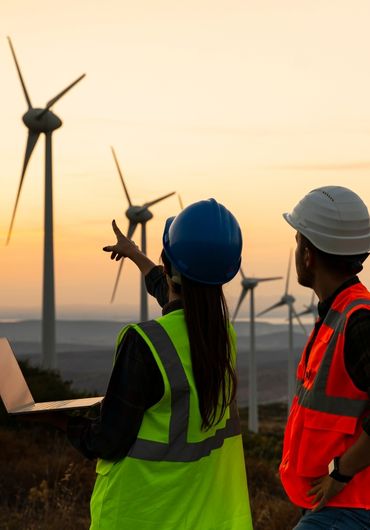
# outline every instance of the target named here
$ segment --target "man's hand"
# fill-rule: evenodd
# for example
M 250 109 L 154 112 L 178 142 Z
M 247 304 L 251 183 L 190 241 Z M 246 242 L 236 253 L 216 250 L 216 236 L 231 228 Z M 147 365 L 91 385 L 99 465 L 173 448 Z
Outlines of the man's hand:
M 328 475 L 315 480 L 311 483 L 312 489 L 307 492 L 307 496 L 315 496 L 311 503 L 315 505 L 312 511 L 315 512 L 323 508 L 331 498 L 335 496 L 341 492 L 347 484 L 335 480 Z
M 125 236 L 120 230 L 116 224 L 115 220 L 113 220 L 112 223 L 113 230 L 115 234 L 117 239 L 117 244 L 103 247 L 104 252 L 111 252 L 111 259 L 118 261 L 125 257 L 132 259 L 135 253 L 140 253 L 138 246 L 132 241 Z

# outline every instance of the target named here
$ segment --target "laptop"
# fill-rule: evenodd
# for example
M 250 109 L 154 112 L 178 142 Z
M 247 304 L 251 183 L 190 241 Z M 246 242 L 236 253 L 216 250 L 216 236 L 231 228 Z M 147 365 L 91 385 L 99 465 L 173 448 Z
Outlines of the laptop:
M 7 411 L 10 414 L 28 414 L 36 412 L 60 411 L 84 408 L 93 406 L 100 403 L 103 399 L 103 397 L 73 399 L 58 401 L 35 403 L 32 395 L 7 338 L 0 338 L 0 395 Z

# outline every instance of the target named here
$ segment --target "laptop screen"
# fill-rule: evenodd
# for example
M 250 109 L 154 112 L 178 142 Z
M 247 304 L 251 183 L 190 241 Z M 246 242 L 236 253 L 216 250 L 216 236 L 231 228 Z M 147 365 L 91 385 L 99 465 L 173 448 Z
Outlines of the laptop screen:
M 13 410 L 23 405 L 34 403 L 34 400 L 26 382 L 9 343 L 6 338 L 0 338 L 0 395 L 8 412 Z

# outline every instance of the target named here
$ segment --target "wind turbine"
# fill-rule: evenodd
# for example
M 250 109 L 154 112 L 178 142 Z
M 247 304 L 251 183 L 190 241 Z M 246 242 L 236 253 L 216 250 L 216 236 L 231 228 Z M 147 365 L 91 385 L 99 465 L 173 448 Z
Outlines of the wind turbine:
M 180 207 L 181 210 L 185 209 L 184 208 L 183 202 L 181 197 L 179 193 L 178 195 L 177 193 Z
M 135 231 L 138 224 L 141 224 L 141 249 L 144 254 L 146 254 L 146 223 L 153 218 L 153 214 L 150 212 L 149 207 L 175 194 L 175 192 L 172 192 L 152 201 L 144 203 L 142 206 L 136 206 L 132 204 L 127 188 L 124 181 L 122 172 L 119 165 L 114 149 L 111 146 L 112 153 L 123 187 L 129 206 L 125 213 L 129 221 L 129 225 L 127 234 L 127 238 L 131 239 Z M 144 321 L 148 320 L 148 303 L 144 277 L 142 275 L 141 282 L 141 295 L 140 320 Z M 111 304 L 114 301 L 120 277 L 124 260 L 121 260 L 119 266 L 111 300 Z
M 45 199 L 44 222 L 44 249 L 43 272 L 43 295 L 42 318 L 42 358 L 43 366 L 48 369 L 54 369 L 56 365 L 55 316 L 54 260 L 53 247 L 53 204 L 52 181 L 52 132 L 61 127 L 62 121 L 50 110 L 53 105 L 85 76 L 85 73 L 49 101 L 44 108 L 36 108 L 32 106 L 12 44 L 11 40 L 8 36 L 8 41 L 22 87 L 28 108 L 22 119 L 28 130 L 28 136 L 24 161 L 8 234 L 6 244 L 9 243 L 25 174 L 31 156 L 41 133 L 45 133 Z
M 288 293 L 291 264 L 292 258 L 292 252 L 290 252 L 286 282 L 285 291 L 283 295 L 279 301 L 270 307 L 264 310 L 257 315 L 258 317 L 276 308 L 281 307 L 286 305 L 288 308 L 289 334 L 288 370 L 288 408 L 292 402 L 295 392 L 295 368 L 293 344 L 293 317 L 295 317 L 306 334 L 306 331 L 294 307 L 295 298 L 290 294 Z
M 313 315 L 314 325 L 315 325 L 318 315 L 318 311 L 317 304 L 314 303 L 315 296 L 315 292 L 313 290 L 311 300 L 309 305 L 304 306 L 306 309 L 297 314 L 299 317 L 304 315 L 311 314 Z
M 249 407 L 248 420 L 248 427 L 250 431 L 257 433 L 258 431 L 258 410 L 257 387 L 255 337 L 255 317 L 254 294 L 254 290 L 260 282 L 276 280 L 280 279 L 283 277 L 254 278 L 246 277 L 241 267 L 240 269 L 240 273 L 242 277 L 241 285 L 242 289 L 232 320 L 233 324 L 235 320 L 241 305 L 249 290 L 250 292 L 250 344 L 249 367 L 249 396 L 248 403 Z

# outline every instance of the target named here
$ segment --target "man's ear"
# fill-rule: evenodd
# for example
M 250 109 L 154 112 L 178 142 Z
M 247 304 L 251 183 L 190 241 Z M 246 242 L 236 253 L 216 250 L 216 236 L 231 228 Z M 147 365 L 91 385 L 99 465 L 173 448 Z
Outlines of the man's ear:
M 315 261 L 315 254 L 313 250 L 307 246 L 304 249 L 304 258 L 303 256 L 304 263 L 307 269 L 312 267 L 314 265 Z

